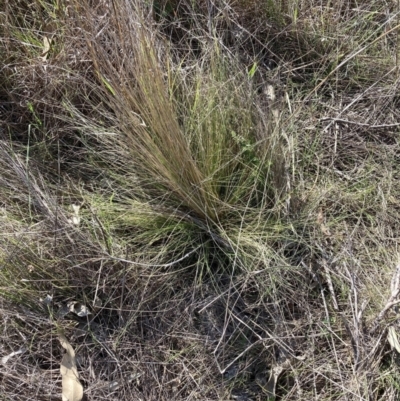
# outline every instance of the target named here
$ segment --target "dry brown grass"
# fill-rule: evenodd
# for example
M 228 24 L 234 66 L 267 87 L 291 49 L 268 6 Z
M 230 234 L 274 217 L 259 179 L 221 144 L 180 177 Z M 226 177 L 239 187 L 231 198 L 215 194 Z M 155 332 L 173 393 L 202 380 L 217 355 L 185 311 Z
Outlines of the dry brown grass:
M 151 2 L 17 0 L 1 2 L 0 148 L 0 343 L 1 357 L 11 356 L 0 364 L 0 398 L 6 400 L 59 400 L 61 383 L 59 369 L 62 353 L 57 334 L 62 331 L 75 349 L 87 400 L 398 400 L 398 354 L 387 343 L 388 327 L 398 328 L 400 179 L 399 174 L 399 5 L 393 1 L 261 1 L 213 2 L 167 1 Z M 67 308 L 72 301 L 87 306 L 92 314 L 82 317 Z

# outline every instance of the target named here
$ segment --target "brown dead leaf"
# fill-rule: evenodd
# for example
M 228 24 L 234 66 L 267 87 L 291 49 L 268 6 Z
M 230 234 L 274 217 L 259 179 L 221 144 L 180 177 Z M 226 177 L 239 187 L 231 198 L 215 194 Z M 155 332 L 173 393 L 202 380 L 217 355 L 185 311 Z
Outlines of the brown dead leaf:
M 81 401 L 83 397 L 83 387 L 79 380 L 79 377 L 76 365 L 75 353 L 74 350 L 64 335 L 60 334 L 59 339 L 62 346 L 66 351 L 62 359 L 61 364 L 60 370 L 62 377 L 62 401 Z

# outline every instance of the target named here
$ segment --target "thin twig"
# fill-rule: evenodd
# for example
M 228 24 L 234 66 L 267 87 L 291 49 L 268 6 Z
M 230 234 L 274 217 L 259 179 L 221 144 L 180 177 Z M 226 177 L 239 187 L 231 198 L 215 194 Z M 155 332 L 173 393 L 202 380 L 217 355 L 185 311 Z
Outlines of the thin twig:
M 400 263 L 398 263 L 395 270 L 391 283 L 391 295 L 385 306 L 381 311 L 375 320 L 371 333 L 375 333 L 380 323 L 383 319 L 390 308 L 391 308 L 395 305 L 400 303 L 400 300 L 396 299 L 399 295 L 400 291 Z
M 375 129 L 382 128 L 386 128 L 399 127 L 400 123 L 389 124 L 373 125 L 370 124 L 347 120 L 339 118 L 329 117 L 325 117 L 320 119 L 320 121 L 329 121 L 338 122 L 355 125 L 371 128 Z
M 187 258 L 201 248 L 201 245 L 194 249 L 184 255 L 180 258 L 171 262 L 164 264 L 148 264 L 140 262 L 137 262 L 122 258 L 114 257 L 110 255 L 106 255 L 109 259 L 118 261 L 139 266 L 146 267 L 150 267 L 165 268 L 170 267 L 182 261 Z

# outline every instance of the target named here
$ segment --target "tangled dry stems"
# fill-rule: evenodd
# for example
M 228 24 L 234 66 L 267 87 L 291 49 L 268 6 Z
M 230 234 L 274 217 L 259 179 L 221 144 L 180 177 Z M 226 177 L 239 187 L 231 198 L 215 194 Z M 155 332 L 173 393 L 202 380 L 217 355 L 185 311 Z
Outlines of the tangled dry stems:
M 86 399 L 197 400 L 305 400 L 394 400 L 398 399 L 397 358 L 385 339 L 388 326 L 398 327 L 396 273 L 399 230 L 399 185 L 398 12 L 396 5 L 380 1 L 360 2 L 357 8 L 341 1 L 329 7 L 311 2 L 157 2 L 152 6 L 143 2 L 53 2 L 20 0 L 2 3 L 2 37 L 0 191 L 2 233 L 0 237 L 1 284 L 2 356 L 18 351 L 1 366 L 1 394 L 4 399 L 59 399 L 61 350 L 56 335 L 61 329 L 75 347 Z M 72 301 L 87 306 L 92 314 L 79 317 L 67 308 Z

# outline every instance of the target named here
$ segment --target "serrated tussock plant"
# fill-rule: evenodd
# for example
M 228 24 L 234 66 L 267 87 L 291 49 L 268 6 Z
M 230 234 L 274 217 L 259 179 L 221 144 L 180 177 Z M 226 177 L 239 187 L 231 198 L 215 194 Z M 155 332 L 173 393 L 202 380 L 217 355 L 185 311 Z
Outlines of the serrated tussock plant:
M 114 134 L 104 139 L 104 146 L 114 147 L 115 154 L 104 152 L 107 163 L 114 163 L 114 158 L 125 157 L 125 169 L 129 169 L 134 180 L 130 197 L 150 203 L 155 210 L 169 209 L 171 217 L 175 214 L 226 243 L 238 240 L 228 237 L 239 227 L 245 227 L 243 220 L 267 220 L 272 217 L 274 208 L 282 199 L 276 199 L 274 184 L 279 169 L 274 170 L 275 164 L 283 164 L 279 140 L 271 140 L 274 130 L 259 135 L 259 116 L 255 105 L 256 97 L 247 72 L 240 69 L 235 57 L 222 54 L 217 38 L 209 43 L 203 52 L 200 68 L 173 62 L 174 58 L 168 49 L 160 48 L 160 37 L 150 30 L 141 11 L 122 2 L 115 5 L 111 26 L 98 30 L 95 17 L 87 7 L 85 21 L 93 21 L 86 29 L 86 41 L 91 56 L 96 78 L 102 89 L 97 95 L 114 117 L 101 128 L 84 117 L 77 115 L 77 121 L 84 121 L 82 132 L 97 132 L 112 129 Z M 69 109 L 73 115 L 77 110 Z M 121 148 L 121 157 L 117 152 Z

